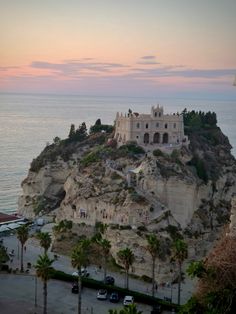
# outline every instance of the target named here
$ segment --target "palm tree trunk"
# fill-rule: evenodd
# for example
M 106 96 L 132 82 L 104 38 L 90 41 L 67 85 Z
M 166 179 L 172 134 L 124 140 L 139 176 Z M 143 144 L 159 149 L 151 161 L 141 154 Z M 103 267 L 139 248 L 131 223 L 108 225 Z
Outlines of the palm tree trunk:
M 155 260 L 153 257 L 152 264 L 152 297 L 154 297 L 155 289 Z
M 47 281 L 44 281 L 43 285 L 44 297 L 44 308 L 43 313 L 46 314 L 47 314 Z
M 178 284 L 178 305 L 180 305 L 180 300 L 181 288 L 181 284 L 182 270 L 182 265 L 179 261 L 179 263 L 178 267 L 179 265 L 179 269 Z
M 126 273 L 126 289 L 129 290 L 129 270 L 127 270 Z
M 106 257 L 104 257 L 104 265 L 103 263 L 104 271 L 104 282 L 105 284 L 105 280 L 107 275 L 107 264 Z
M 24 270 L 23 263 L 23 249 L 24 245 L 22 243 L 21 245 L 21 272 L 25 271 Z
M 83 313 L 81 311 L 81 291 L 82 293 L 81 284 L 81 271 L 79 268 L 78 273 L 78 314 L 79 314 Z

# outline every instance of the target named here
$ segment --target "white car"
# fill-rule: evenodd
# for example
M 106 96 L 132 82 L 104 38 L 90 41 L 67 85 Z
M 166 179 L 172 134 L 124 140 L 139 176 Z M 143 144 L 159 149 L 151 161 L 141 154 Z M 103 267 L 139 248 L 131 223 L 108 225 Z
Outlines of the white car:
M 81 268 L 81 276 L 84 277 L 88 277 L 89 275 L 89 271 L 88 273 L 87 269 L 83 268 Z M 78 271 L 76 271 L 72 273 L 72 276 L 78 276 Z
M 103 289 L 100 289 L 97 294 L 97 299 L 100 300 L 106 300 L 107 298 L 107 290 Z
M 134 303 L 134 297 L 132 296 L 125 296 L 123 303 L 124 306 L 126 306 L 130 305 Z

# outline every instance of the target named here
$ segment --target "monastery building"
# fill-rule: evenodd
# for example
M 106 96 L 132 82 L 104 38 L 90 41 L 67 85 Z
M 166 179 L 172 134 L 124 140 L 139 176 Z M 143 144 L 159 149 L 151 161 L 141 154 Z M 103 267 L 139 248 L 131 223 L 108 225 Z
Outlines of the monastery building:
M 167 147 L 177 148 L 183 145 L 188 145 L 189 143 L 187 136 L 184 135 L 184 131 L 183 116 L 179 114 L 164 114 L 163 107 L 158 106 L 156 107 L 151 107 L 151 114 L 140 114 L 136 112 L 132 113 L 130 109 L 128 114 L 117 113 L 115 123 L 115 134 L 114 136 L 117 141 L 119 147 L 131 141 L 135 141 L 139 145 L 148 150 L 153 150 L 158 148 Z

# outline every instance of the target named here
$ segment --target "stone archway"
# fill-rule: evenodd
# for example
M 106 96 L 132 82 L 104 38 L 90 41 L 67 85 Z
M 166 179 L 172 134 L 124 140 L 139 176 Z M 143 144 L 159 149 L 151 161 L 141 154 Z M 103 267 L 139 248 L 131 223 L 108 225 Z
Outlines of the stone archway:
M 169 140 L 169 138 L 168 133 L 164 133 L 163 136 L 163 144 L 167 144 Z
M 153 143 L 160 143 L 160 132 L 159 134 L 158 132 L 154 134 L 153 139 Z
M 149 142 L 149 133 L 145 133 L 144 136 L 144 144 L 148 144 Z

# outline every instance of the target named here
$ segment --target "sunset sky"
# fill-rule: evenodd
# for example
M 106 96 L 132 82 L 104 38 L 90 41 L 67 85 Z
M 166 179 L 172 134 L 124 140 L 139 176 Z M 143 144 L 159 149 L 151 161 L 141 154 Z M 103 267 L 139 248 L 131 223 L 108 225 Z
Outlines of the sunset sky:
M 0 92 L 28 92 L 100 95 L 128 95 L 132 96 L 183 95 L 208 97 L 217 96 L 236 99 L 236 87 L 232 86 L 236 70 L 236 0 L 89 0 L 0 0 L 0 34 L 1 38 L 0 59 Z

